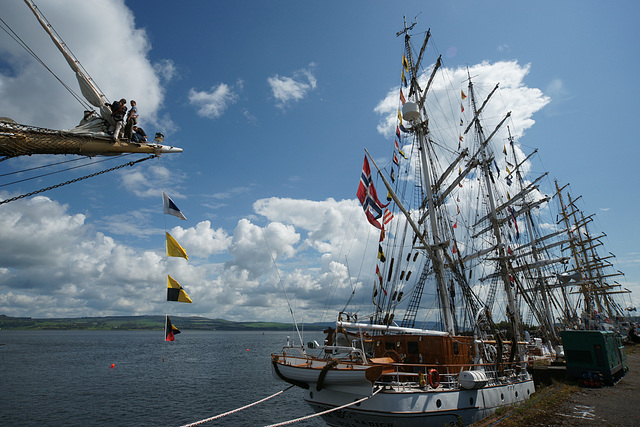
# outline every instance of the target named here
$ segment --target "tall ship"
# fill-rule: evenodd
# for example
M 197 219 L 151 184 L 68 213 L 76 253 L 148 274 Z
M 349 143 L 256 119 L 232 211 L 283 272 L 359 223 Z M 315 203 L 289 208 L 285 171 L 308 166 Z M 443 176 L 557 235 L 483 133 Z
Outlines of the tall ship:
M 379 231 L 370 311 L 363 313 L 347 305 L 337 315 L 335 326 L 327 329 L 323 345 L 287 345 L 282 352 L 272 355 L 273 376 L 304 389 L 304 400 L 331 426 L 381 425 L 406 426 L 469 424 L 488 416 L 498 408 L 523 402 L 536 390 L 528 370 L 528 333 L 523 326 L 523 313 L 531 313 L 539 324 L 547 324 L 544 343 L 553 343 L 554 319 L 536 304 L 550 294 L 544 289 L 548 277 L 556 277 L 547 270 L 565 264 L 566 257 L 552 255 L 536 245 L 533 228 L 538 220 L 535 210 L 550 200 L 537 189 L 540 178 L 527 178 L 523 152 L 503 144 L 511 112 L 506 112 L 489 127 L 482 116 L 499 86 L 495 86 L 482 100 L 477 96 L 472 75 L 468 74 L 464 86 L 453 90 L 453 95 L 466 115 L 441 124 L 442 94 L 431 90 L 435 76 L 441 71 L 441 57 L 423 73 L 421 65 L 429 45 L 430 30 L 416 51 L 411 43 L 414 24 L 405 26 L 397 35 L 404 38 L 398 115 L 392 159 L 380 167 L 367 149 L 357 194 L 370 225 Z M 516 153 L 508 173 L 499 174 L 496 157 Z M 455 136 L 442 131 L 455 128 Z

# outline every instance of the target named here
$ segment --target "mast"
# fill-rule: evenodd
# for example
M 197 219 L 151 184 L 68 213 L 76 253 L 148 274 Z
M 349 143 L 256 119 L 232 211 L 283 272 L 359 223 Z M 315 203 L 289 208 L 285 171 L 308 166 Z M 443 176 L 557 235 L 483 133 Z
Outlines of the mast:
M 480 146 L 479 152 L 480 156 L 480 166 L 481 172 L 487 191 L 486 199 L 489 204 L 489 220 L 492 225 L 495 242 L 498 253 L 498 265 L 499 273 L 502 279 L 505 293 L 507 297 L 507 315 L 513 328 L 513 339 L 514 343 L 520 341 L 519 310 L 512 288 L 506 258 L 505 246 L 499 224 L 496 207 L 496 200 L 493 191 L 492 179 L 489 169 L 492 159 L 487 152 L 486 148 L 489 141 L 510 114 L 510 113 L 501 121 L 489 137 L 485 138 L 482 126 L 478 117 L 479 111 L 476 104 L 475 95 L 472 81 L 469 75 L 469 94 L 474 114 L 474 122 L 476 134 L 479 140 Z M 518 351 L 518 345 L 513 345 L 512 358 Z M 488 98 L 482 106 L 486 105 Z
M 430 227 L 430 241 L 425 243 L 428 249 L 435 275 L 442 314 L 442 319 L 445 331 L 452 335 L 456 334 L 454 316 L 449 297 L 450 293 L 445 274 L 444 249 L 448 244 L 441 238 L 438 226 L 438 207 L 435 203 L 431 178 L 432 171 L 430 167 L 430 162 L 427 156 L 428 152 L 427 141 L 429 136 L 428 119 L 424 105 L 424 100 L 417 82 L 417 71 L 419 63 L 414 65 L 411 47 L 409 31 L 416 23 L 407 28 L 405 20 L 405 29 L 396 35 L 405 34 L 405 52 L 409 67 L 411 86 L 410 94 L 417 102 L 406 102 L 407 111 L 412 107 L 417 107 L 417 111 L 413 111 L 413 115 L 407 115 L 407 119 L 413 124 L 411 131 L 415 135 L 420 155 L 420 162 L 422 171 L 423 187 L 426 192 L 427 205 Z M 423 44 L 423 51 L 429 36 L 429 32 Z
M 587 286 L 583 279 L 585 278 L 582 263 L 578 255 L 578 251 L 576 245 L 576 240 L 573 234 L 575 231 L 570 223 L 569 214 L 564 203 L 561 190 L 558 185 L 557 180 L 555 184 L 556 186 L 557 194 L 559 199 L 562 216 L 562 219 L 565 223 L 565 227 L 569 236 L 570 253 L 571 253 L 575 265 L 575 269 L 579 276 L 580 280 L 580 287 L 584 300 L 584 310 L 590 317 L 592 310 L 592 305 Z
M 535 239 L 534 228 L 534 223 L 530 209 L 525 212 L 526 224 L 531 243 L 531 254 L 533 258 L 535 267 L 536 275 L 533 279 L 535 283 L 534 290 L 537 291 L 534 295 L 539 295 L 542 299 L 543 304 L 542 311 L 543 317 L 538 319 L 545 325 L 544 330 L 546 330 L 550 338 L 554 343 L 558 343 L 558 337 L 554 327 L 554 323 L 553 318 L 549 304 L 547 284 L 540 266 L 537 264 L 540 260 L 539 252 L 540 250 Z M 508 139 L 516 166 L 515 172 L 521 191 L 524 191 L 524 182 L 520 168 L 520 164 L 514 146 L 514 139 L 511 134 L 508 126 L 507 128 L 509 134 Z M 540 312 L 534 304 L 530 308 L 536 313 Z

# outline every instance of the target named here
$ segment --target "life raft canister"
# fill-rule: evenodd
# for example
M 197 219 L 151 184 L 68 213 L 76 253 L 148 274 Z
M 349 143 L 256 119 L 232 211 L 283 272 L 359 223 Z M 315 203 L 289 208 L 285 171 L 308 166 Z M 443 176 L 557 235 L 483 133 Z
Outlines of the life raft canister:
M 438 371 L 436 369 L 432 369 L 430 370 L 429 370 L 427 379 L 428 379 L 429 386 L 433 388 L 437 388 L 440 384 L 440 380 Z
M 424 373 L 423 372 L 419 372 L 419 386 L 421 387 L 425 387 L 427 383 L 426 377 Z

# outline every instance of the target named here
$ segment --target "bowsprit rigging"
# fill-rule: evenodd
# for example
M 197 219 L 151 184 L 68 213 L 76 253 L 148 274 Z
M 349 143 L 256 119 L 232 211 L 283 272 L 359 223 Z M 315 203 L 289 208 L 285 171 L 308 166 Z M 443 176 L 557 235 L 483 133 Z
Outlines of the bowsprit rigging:
M 133 165 L 150 158 L 157 157 L 164 153 L 182 153 L 181 148 L 163 144 L 164 136 L 157 132 L 153 141 L 140 140 L 135 141 L 112 134 L 118 129 L 111 109 L 112 105 L 51 25 L 32 0 L 25 0 L 26 4 L 61 53 L 76 76 L 82 97 L 75 93 L 59 79 L 10 27 L 4 20 L 0 20 L 3 30 L 55 76 L 62 85 L 75 97 L 85 110 L 84 117 L 74 129 L 58 130 L 17 123 L 8 117 L 0 117 L 0 161 L 25 155 L 62 154 L 85 156 L 116 156 L 127 153 L 149 154 L 152 156 L 102 171 L 97 174 L 105 173 L 127 165 Z M 69 181 L 29 194 L 34 194 L 97 175 L 93 174 Z
M 133 166 L 137 164 L 157 157 L 158 156 L 152 155 L 144 158 L 129 162 L 110 168 L 84 176 L 80 177 L 57 184 L 41 189 L 0 201 L 0 205 L 4 204 L 25 198 L 67 185 L 100 175 L 123 168 L 127 166 Z M 24 181 L 41 177 L 42 175 L 34 177 L 28 178 L 10 183 L 0 185 L 0 188 L 9 185 Z M 74 169 L 80 167 L 88 166 L 90 164 L 85 164 L 72 168 L 65 169 L 67 170 Z M 56 171 L 45 175 L 48 175 L 65 171 L 64 169 L 60 171 Z M 19 173 L 20 171 L 14 172 Z

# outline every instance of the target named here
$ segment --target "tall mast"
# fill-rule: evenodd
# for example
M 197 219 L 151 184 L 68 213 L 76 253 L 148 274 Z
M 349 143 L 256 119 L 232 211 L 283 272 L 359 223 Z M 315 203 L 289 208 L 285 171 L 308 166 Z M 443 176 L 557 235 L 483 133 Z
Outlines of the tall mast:
M 586 277 L 583 268 L 583 264 L 578 255 L 578 249 L 576 243 L 577 241 L 573 234 L 577 232 L 578 234 L 580 230 L 575 230 L 570 221 L 570 214 L 567 210 L 564 203 L 561 190 L 556 181 L 557 196 L 558 194 L 562 216 L 568 233 L 569 233 L 569 239 L 570 251 L 575 265 L 575 269 L 578 273 L 580 277 L 580 288 L 583 295 L 584 303 L 584 310 L 590 317 L 592 310 L 592 302 L 589 296 L 588 288 L 585 282 Z
M 487 152 L 486 148 L 489 141 L 510 114 L 500 122 L 489 138 L 485 138 L 483 129 L 479 119 L 474 120 L 475 128 L 480 144 L 480 166 L 487 191 L 487 200 L 489 204 L 489 219 L 492 226 L 498 254 L 499 273 L 503 282 L 508 305 L 507 310 L 507 315 L 513 327 L 513 342 L 520 341 L 519 310 L 512 288 L 506 258 L 505 246 L 502 236 L 496 211 L 496 202 L 489 167 L 492 159 Z M 469 93 L 474 115 L 477 118 L 478 113 L 472 81 L 469 75 Z M 512 355 L 516 354 L 518 346 L 514 344 Z
M 534 279 L 538 293 L 542 297 L 543 307 L 542 311 L 544 318 L 539 320 L 545 323 L 545 328 L 550 338 L 555 344 L 559 341 L 554 326 L 553 318 L 549 304 L 547 284 L 540 266 L 535 267 L 536 275 Z M 534 261 L 534 265 L 536 265 L 540 258 L 538 244 L 536 243 L 534 231 L 534 223 L 530 209 L 525 211 L 526 224 L 531 243 L 531 251 Z M 514 148 L 514 139 L 511 135 L 509 127 L 507 127 L 509 135 L 508 139 L 516 166 L 516 177 L 520 186 L 520 190 L 524 191 L 524 186 L 522 174 L 519 165 L 518 157 Z M 538 311 L 535 307 L 531 307 L 532 310 Z
M 432 187 L 430 162 L 427 156 L 428 150 L 426 142 L 429 135 L 428 118 L 422 104 L 421 91 L 417 82 L 417 69 L 420 64 L 413 64 L 409 31 L 416 23 L 407 28 L 405 20 L 405 29 L 396 35 L 405 34 L 405 52 L 409 67 L 411 86 L 410 94 L 417 102 L 411 104 L 418 107 L 417 116 L 411 119 L 413 126 L 411 130 L 415 135 L 419 148 L 423 185 L 427 195 L 426 199 L 431 229 L 430 233 L 429 252 L 435 274 L 442 313 L 442 319 L 445 331 L 452 335 L 456 333 L 453 312 L 449 296 L 449 288 L 446 282 L 444 256 L 444 247 L 447 243 L 442 240 L 438 226 L 438 214 Z

